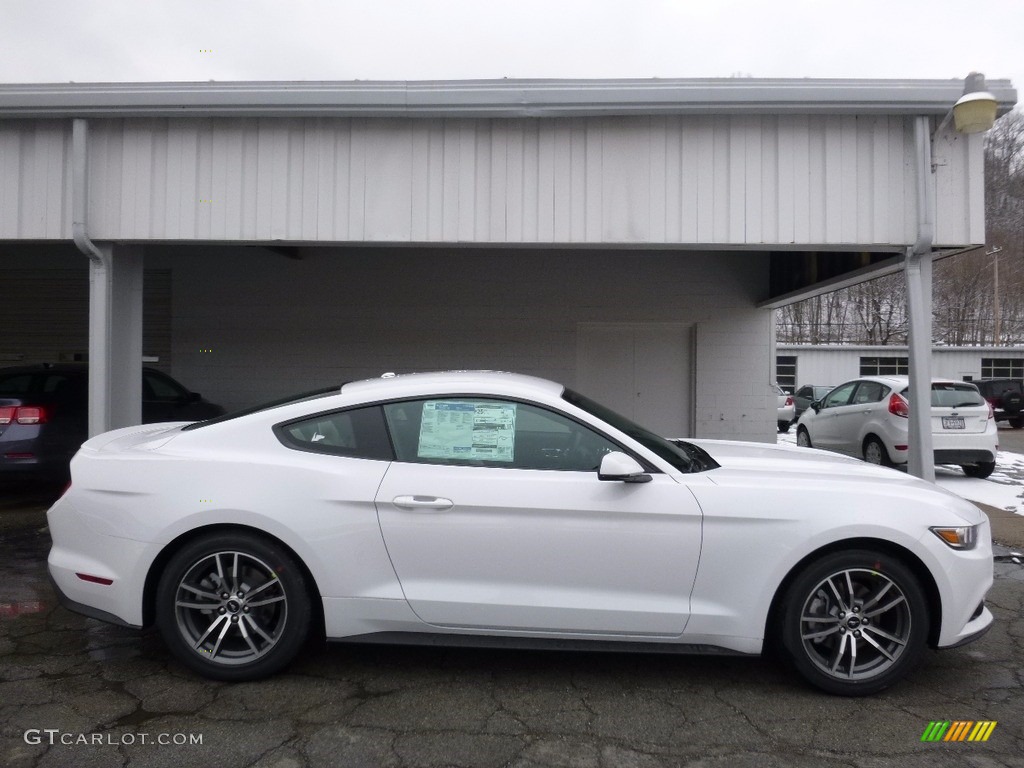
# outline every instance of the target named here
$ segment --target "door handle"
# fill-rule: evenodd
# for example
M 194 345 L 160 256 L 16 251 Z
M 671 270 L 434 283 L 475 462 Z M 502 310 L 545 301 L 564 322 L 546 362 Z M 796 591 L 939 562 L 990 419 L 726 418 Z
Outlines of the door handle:
M 393 498 L 393 504 L 398 508 L 415 511 L 420 510 L 442 511 L 450 509 L 454 506 L 453 502 L 449 499 L 431 496 L 411 495 L 404 495 Z

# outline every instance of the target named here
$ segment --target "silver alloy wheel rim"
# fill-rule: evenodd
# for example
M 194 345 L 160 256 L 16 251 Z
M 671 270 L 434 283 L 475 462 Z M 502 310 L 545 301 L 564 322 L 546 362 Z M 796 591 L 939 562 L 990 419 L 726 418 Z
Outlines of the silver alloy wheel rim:
M 880 444 L 873 440 L 865 445 L 865 461 L 872 464 L 881 465 L 882 463 L 882 448 Z
M 282 636 L 287 620 L 287 600 L 283 587 L 274 569 L 258 558 L 244 552 L 224 551 L 206 556 L 194 564 L 180 581 L 175 594 L 175 611 L 178 629 L 186 643 L 198 654 L 209 661 L 224 665 L 238 665 L 252 662 L 264 656 L 274 648 Z
M 907 598 L 896 583 L 877 571 L 864 568 L 855 568 L 837 572 L 824 579 L 811 591 L 803 605 L 800 618 L 800 635 L 804 650 L 811 662 L 825 674 L 840 680 L 861 680 L 873 678 L 883 674 L 895 664 L 906 650 L 912 629 L 911 610 Z

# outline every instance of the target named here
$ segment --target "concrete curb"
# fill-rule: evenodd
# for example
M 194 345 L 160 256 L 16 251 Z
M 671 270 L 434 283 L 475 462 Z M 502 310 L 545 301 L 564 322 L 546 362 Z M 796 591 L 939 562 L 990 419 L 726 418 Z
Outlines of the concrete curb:
M 972 502 L 988 516 L 991 524 L 993 541 L 1016 550 L 1024 550 L 1024 515 L 1018 514 L 980 503 Z

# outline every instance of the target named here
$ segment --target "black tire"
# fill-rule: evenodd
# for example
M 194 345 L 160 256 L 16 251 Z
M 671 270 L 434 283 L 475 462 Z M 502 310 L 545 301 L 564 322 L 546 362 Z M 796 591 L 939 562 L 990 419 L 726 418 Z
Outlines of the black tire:
M 1010 426 L 1015 429 L 1021 429 L 1024 425 L 1024 417 L 1019 416 L 1008 419 Z
M 862 455 L 865 462 L 887 467 L 893 467 L 894 465 L 883 443 L 876 436 L 870 436 L 865 439 L 862 448 Z
M 1019 392 L 1011 390 L 1005 390 L 1001 396 L 1001 401 L 1004 412 L 1017 416 L 1024 406 L 1024 396 Z
M 260 679 L 278 672 L 293 660 L 310 633 L 312 611 L 309 586 L 296 560 L 276 542 L 249 532 L 221 532 L 194 540 L 175 553 L 165 567 L 156 591 L 156 626 L 173 655 L 193 671 L 216 680 L 240 681 Z
M 783 421 L 778 421 L 778 431 L 780 434 L 784 433 L 788 433 L 790 428 L 791 422 Z
M 813 447 L 808 430 L 803 426 L 797 428 L 797 436 L 796 441 L 798 446 L 806 447 L 810 448 Z
M 779 642 L 787 660 L 807 682 L 831 694 L 850 696 L 870 695 L 889 687 L 913 671 L 922 661 L 929 631 L 929 608 L 925 594 L 916 576 L 897 557 L 872 550 L 852 550 L 825 555 L 805 568 L 789 586 L 780 604 Z
M 996 462 L 984 462 L 974 465 L 962 465 L 961 467 L 967 477 L 982 479 L 988 478 L 993 473 L 996 466 Z

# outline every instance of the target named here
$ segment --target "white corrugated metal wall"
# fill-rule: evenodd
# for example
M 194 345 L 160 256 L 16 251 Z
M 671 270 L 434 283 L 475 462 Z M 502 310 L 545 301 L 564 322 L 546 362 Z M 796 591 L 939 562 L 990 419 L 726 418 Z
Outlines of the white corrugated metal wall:
M 90 234 L 97 239 L 240 241 L 694 245 L 859 246 L 911 243 L 917 237 L 910 118 L 878 116 L 682 116 L 530 119 L 210 118 L 91 120 L 90 125 Z M 29 120 L 0 123 L 0 239 L 69 239 L 69 122 Z M 937 245 L 983 242 L 981 138 L 942 134 L 935 143 Z
M 805 346 L 779 345 L 776 350 L 778 356 L 795 356 L 797 385 L 813 384 L 818 385 L 836 385 L 860 376 L 860 360 L 864 357 L 908 357 L 907 346 Z M 1024 347 L 955 347 L 951 348 L 934 348 L 932 354 L 932 376 L 963 380 L 966 376 L 976 379 L 982 377 L 982 358 L 1011 359 L 1024 359 Z

